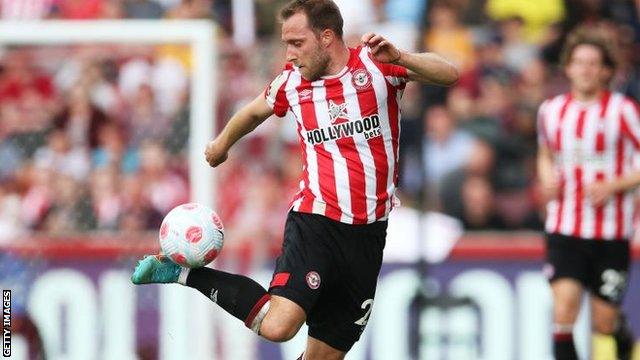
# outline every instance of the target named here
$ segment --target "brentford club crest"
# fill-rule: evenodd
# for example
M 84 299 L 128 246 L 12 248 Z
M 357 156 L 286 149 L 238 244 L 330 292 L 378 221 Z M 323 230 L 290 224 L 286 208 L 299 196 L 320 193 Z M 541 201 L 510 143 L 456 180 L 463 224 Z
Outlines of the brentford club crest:
M 352 78 L 352 83 L 354 87 L 358 90 L 362 90 L 368 88 L 371 84 L 371 76 L 369 72 L 367 70 L 363 69 L 359 69 L 355 71 L 354 72 Z
M 309 287 L 314 290 L 319 288 L 321 281 L 320 275 L 316 272 L 314 271 L 310 271 L 306 276 L 306 281 Z

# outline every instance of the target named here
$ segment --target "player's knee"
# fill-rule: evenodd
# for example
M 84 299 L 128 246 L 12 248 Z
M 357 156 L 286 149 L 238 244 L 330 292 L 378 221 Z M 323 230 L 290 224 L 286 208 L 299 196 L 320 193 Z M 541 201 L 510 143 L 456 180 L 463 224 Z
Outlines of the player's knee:
M 295 336 L 302 325 L 305 321 L 305 314 L 303 309 L 290 300 L 277 296 L 272 296 L 271 301 L 271 306 L 268 312 L 262 321 L 260 328 L 260 335 L 266 339 L 275 342 L 284 342 L 290 340 Z
M 592 321 L 592 331 L 605 335 L 611 335 L 615 333 L 616 329 L 616 324 L 615 319 L 610 319 L 602 317 L 595 316 Z
M 296 319 L 279 316 L 267 316 L 262 323 L 260 329 L 260 335 L 268 340 L 275 342 L 284 342 L 293 338 L 301 327 L 304 320 L 299 321 Z
M 267 322 L 266 324 L 264 321 L 260 329 L 260 335 L 268 340 L 275 342 L 285 342 L 292 339 L 297 333 L 300 327 L 293 324 L 279 323 Z

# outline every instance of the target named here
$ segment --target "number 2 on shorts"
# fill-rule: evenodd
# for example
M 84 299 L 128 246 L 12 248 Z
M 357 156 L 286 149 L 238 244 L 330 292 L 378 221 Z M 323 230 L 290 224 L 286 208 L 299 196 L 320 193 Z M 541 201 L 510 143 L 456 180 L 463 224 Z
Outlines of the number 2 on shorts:
M 364 326 L 368 323 L 369 317 L 372 311 L 373 299 L 368 299 L 362 303 L 361 307 L 362 309 L 366 309 L 366 312 L 364 316 L 356 321 L 355 322 L 356 325 Z

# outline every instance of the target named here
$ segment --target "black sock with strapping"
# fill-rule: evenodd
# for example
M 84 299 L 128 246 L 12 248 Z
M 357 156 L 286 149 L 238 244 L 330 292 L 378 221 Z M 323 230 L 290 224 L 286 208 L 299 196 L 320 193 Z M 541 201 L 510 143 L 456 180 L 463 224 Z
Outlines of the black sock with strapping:
M 616 342 L 617 358 L 621 360 L 630 360 L 632 353 L 634 344 L 634 340 L 633 335 L 630 329 L 626 320 L 625 316 L 621 314 L 617 326 L 617 328 L 613 336 Z
M 578 360 L 573 339 L 573 335 L 572 332 L 555 332 L 553 338 L 553 342 L 554 358 L 557 360 Z
M 246 326 L 251 328 L 251 324 L 257 314 L 263 306 L 269 299 L 269 294 L 261 285 L 248 277 L 229 273 L 209 268 L 203 267 L 204 268 L 190 269 L 186 279 L 186 286 L 194 288 L 198 290 L 230 314 L 244 322 Z

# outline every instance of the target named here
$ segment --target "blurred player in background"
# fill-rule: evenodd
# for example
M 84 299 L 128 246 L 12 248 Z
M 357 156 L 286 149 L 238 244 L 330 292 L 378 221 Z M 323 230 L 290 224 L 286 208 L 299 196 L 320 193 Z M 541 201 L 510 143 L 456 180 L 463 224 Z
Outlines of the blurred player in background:
M 632 233 L 632 221 L 634 209 L 633 191 L 640 183 L 640 170 L 632 165 L 640 150 L 640 118 L 636 104 L 624 95 L 607 91 L 608 84 L 615 71 L 615 53 L 610 47 L 612 42 L 591 31 L 579 29 L 569 37 L 565 46 L 562 62 L 571 86 L 570 92 L 545 101 L 539 109 L 538 129 L 539 137 L 538 172 L 548 202 L 546 222 L 547 261 L 545 272 L 551 284 L 554 304 L 554 353 L 557 360 L 577 359 L 573 338 L 573 327 L 579 312 L 583 290 L 590 293 L 593 331 L 615 337 L 619 359 L 629 359 L 632 347 L 632 336 L 619 309 L 628 283 L 627 275 L 630 263 L 629 239 Z
M 232 145 L 272 115 L 283 117 L 288 114 L 296 120 L 304 165 L 300 190 L 293 200 L 285 227 L 283 247 L 268 291 L 250 278 L 207 268 L 191 269 L 181 268 L 161 256 L 144 258 L 132 276 L 135 283 L 156 283 L 177 282 L 197 289 L 264 338 L 279 342 L 291 339 L 306 320 L 309 326 L 309 337 L 303 359 L 341 359 L 359 338 L 371 313 L 385 242 L 388 215 L 393 206 L 397 175 L 400 112 L 398 102 L 407 81 L 414 80 L 437 85 L 451 85 L 458 80 L 458 70 L 439 56 L 430 53 L 414 54 L 401 51 L 379 35 L 367 34 L 362 37 L 363 46 L 349 49 L 343 41 L 343 20 L 337 5 L 331 0 L 295 0 L 282 9 L 282 38 L 286 46 L 287 66 L 262 94 L 234 115 L 218 137 L 207 146 L 206 159 L 213 168 L 224 162 Z

